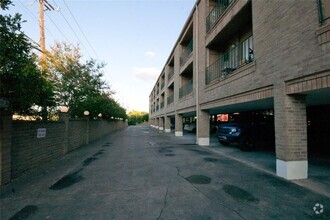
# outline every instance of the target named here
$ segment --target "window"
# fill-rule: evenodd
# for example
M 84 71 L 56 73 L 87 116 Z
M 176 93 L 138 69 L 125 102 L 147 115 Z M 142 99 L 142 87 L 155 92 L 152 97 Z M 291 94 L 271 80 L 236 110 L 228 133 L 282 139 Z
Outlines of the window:
M 253 49 L 253 37 L 251 36 L 249 37 L 241 43 L 241 55 L 242 61 L 241 59 L 241 64 L 244 64 L 252 62 L 254 60 Z

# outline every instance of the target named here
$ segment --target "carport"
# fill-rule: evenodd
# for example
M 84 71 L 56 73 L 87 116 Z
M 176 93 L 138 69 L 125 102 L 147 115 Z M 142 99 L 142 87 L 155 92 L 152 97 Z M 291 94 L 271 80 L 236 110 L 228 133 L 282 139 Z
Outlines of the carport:
M 238 112 L 253 111 L 273 109 L 275 118 L 275 126 L 276 148 L 275 153 L 267 152 L 272 154 L 273 161 L 268 167 L 278 175 L 287 179 L 304 179 L 308 178 L 308 174 L 312 178 L 319 174 L 318 169 L 311 169 L 312 166 L 325 165 L 322 167 L 329 171 L 329 149 L 324 146 L 330 146 L 326 133 L 330 133 L 329 125 L 330 121 L 329 111 L 330 109 L 330 88 L 322 88 L 310 90 L 297 91 L 296 88 L 304 88 L 288 82 L 286 88 L 271 88 L 267 96 L 257 95 L 251 96 L 249 101 L 246 97 L 231 97 L 230 99 L 213 101 L 201 105 L 201 112 L 211 115 Z M 317 133 L 318 127 L 323 130 Z M 214 136 L 210 143 L 214 144 Z M 288 93 L 283 95 L 283 89 Z M 258 99 L 253 99 L 253 97 L 261 97 Z M 249 152 L 248 154 L 252 154 L 255 152 Z M 199 134 L 197 132 L 197 139 Z

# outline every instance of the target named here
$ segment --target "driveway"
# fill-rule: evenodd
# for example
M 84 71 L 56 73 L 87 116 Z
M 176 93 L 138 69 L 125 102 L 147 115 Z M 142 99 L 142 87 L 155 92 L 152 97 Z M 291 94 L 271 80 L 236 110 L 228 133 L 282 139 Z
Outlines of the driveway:
M 1 188 L 1 219 L 152 219 L 307 219 L 330 219 L 330 198 L 293 183 L 220 154 L 213 150 L 197 146 L 190 138 L 175 137 L 172 133 L 166 134 L 147 126 L 133 126 L 117 132 L 89 145 L 79 149 L 45 166 L 31 171 L 20 178 Z

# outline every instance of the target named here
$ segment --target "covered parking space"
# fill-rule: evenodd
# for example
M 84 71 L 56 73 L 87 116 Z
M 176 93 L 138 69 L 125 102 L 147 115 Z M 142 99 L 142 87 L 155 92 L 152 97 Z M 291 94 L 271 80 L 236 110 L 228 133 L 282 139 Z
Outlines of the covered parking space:
M 324 175 L 323 170 L 329 172 L 330 164 L 329 148 L 330 118 L 329 113 L 330 107 L 330 88 L 320 82 L 321 88 L 316 87 L 315 84 L 311 83 L 312 87 L 306 87 L 306 80 L 295 82 L 288 82 L 283 86 L 276 85 L 256 91 L 238 95 L 225 99 L 202 103 L 200 111 L 209 115 L 224 114 L 238 112 L 250 112 L 264 110 L 273 110 L 274 114 L 275 140 L 276 145 L 275 150 L 271 151 L 261 146 L 257 151 L 251 152 L 241 152 L 246 155 L 260 154 L 260 152 L 264 152 L 267 158 L 271 158 L 271 161 L 262 159 L 256 160 L 269 165 L 265 165 L 279 176 L 288 179 L 301 179 L 314 178 L 318 176 L 326 182 L 330 182 L 330 174 Z M 210 141 L 212 146 L 216 145 L 221 146 L 213 135 Z M 321 166 L 323 169 L 310 169 L 314 166 Z M 299 86 L 298 83 L 304 83 L 305 86 Z M 321 174 L 316 170 L 322 170 Z
M 186 118 L 192 118 L 196 117 L 196 111 L 195 107 L 191 107 L 189 108 L 178 110 L 175 113 L 175 136 L 183 136 L 184 132 L 184 123 L 186 122 Z

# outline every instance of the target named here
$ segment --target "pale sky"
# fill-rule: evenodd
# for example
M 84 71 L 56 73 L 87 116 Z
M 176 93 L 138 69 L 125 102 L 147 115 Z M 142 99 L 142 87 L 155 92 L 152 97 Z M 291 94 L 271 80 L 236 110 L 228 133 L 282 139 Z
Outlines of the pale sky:
M 196 1 L 195 0 L 90 0 L 46 0 L 58 10 L 50 11 L 45 11 L 46 43 L 47 50 L 56 41 L 62 41 L 69 42 L 75 45 L 79 43 L 85 59 L 93 58 L 106 63 L 104 79 L 108 81 L 111 87 L 116 93 L 115 98 L 122 106 L 128 110 L 148 111 L 149 103 L 149 95 L 183 27 Z M 38 0 L 12 0 L 15 6 L 11 6 L 5 13 L 19 12 L 27 22 L 22 25 L 25 34 L 35 41 L 39 43 L 38 4 Z

